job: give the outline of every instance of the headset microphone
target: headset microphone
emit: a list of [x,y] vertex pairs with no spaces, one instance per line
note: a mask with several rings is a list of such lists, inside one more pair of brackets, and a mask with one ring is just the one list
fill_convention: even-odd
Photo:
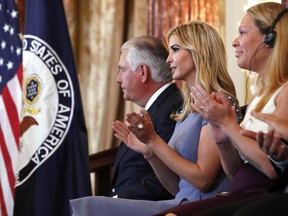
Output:
[[274,20],[269,28],[268,32],[265,37],[263,43],[267,45],[270,49],[271,48],[274,46],[274,42],[276,38],[276,31],[274,30],[275,26],[277,23],[281,18],[284,14],[288,12],[288,9],[286,8],[282,10],[277,16]]

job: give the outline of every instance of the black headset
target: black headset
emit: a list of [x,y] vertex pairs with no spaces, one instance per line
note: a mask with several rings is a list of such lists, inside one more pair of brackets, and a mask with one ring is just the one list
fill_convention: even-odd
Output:
[[263,43],[267,45],[270,49],[271,48],[274,46],[274,42],[276,38],[276,31],[274,30],[275,26],[280,19],[284,14],[288,12],[288,8],[286,8],[282,10],[277,16],[274,20],[269,28],[268,32],[265,37]]

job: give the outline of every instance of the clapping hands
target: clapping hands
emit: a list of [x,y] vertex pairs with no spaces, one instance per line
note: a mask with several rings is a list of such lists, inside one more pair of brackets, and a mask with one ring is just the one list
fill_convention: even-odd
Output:
[[[155,139],[157,135],[154,129],[153,123],[148,113],[148,112],[143,109],[142,109],[140,113],[141,114],[138,114],[134,112],[128,113],[126,117],[127,122],[130,124],[128,127],[130,131],[134,133],[140,141],[149,145],[151,141],[155,140]],[[141,127],[138,126],[141,125]]]
[[194,86],[191,90],[191,97],[193,101],[194,102],[190,104],[195,110],[196,111],[203,116],[203,118],[207,120],[211,125],[217,128],[220,127],[220,128],[225,126],[229,124],[230,121],[235,122],[236,117],[235,116],[235,110],[228,100],[226,95],[224,94],[222,90],[220,90],[216,93],[214,92],[210,95],[205,91],[203,87],[199,86]]
[[154,129],[152,121],[149,115],[145,110],[141,110],[141,115],[137,114],[138,113],[132,112],[127,114],[126,119],[129,124],[129,126],[118,120],[113,123],[112,128],[115,132],[114,136],[126,144],[130,148],[139,153],[142,153],[147,160],[151,159],[154,154],[152,150],[146,143],[149,143],[157,135]]

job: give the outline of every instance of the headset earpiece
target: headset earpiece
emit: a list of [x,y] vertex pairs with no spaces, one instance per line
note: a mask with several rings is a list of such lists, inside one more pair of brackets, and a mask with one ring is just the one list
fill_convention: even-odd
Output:
[[288,12],[288,9],[286,8],[282,10],[277,16],[274,20],[269,28],[268,32],[265,37],[263,43],[267,45],[270,49],[271,48],[275,45],[274,44],[276,37],[276,31],[274,30],[275,26],[280,19],[284,14]]
[[268,33],[266,35],[263,42],[265,44],[270,48],[272,48],[274,46],[274,42],[276,38],[276,31],[272,29],[272,30],[270,29]]

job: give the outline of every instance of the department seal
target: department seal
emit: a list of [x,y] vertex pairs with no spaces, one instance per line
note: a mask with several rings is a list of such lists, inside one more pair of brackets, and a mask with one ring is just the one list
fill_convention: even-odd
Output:
[[17,166],[17,179],[16,186],[20,185],[28,179],[35,171],[40,166],[60,147],[70,127],[71,122],[74,109],[74,94],[72,81],[68,71],[55,51],[44,41],[36,36],[28,35],[24,35],[23,44],[23,107],[21,115],[20,149],[19,158]]

